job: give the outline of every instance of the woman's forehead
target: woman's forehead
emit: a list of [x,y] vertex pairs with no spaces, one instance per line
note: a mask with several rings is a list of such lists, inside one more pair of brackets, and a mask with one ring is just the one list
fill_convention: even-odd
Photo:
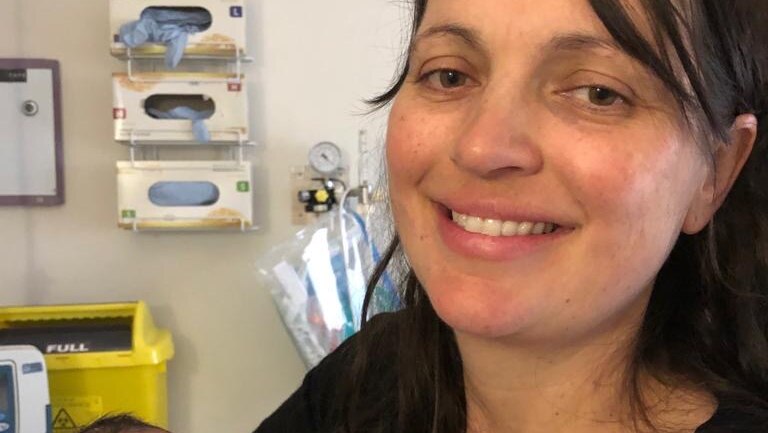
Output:
[[[618,47],[588,0],[429,0],[426,4],[426,12],[418,30],[416,41],[422,36],[435,33],[433,29],[452,25],[470,30],[476,40],[488,45],[520,44],[537,45],[550,41],[558,35],[573,34],[588,36],[593,40],[601,40]],[[630,16],[640,33],[648,39],[652,33],[648,20],[638,0],[624,0],[620,2]]]
[[598,30],[601,23],[586,0],[428,0],[425,15],[419,30],[448,22],[455,22],[474,26],[489,33],[503,33],[516,34],[523,30],[538,28],[543,25],[547,28],[578,28],[584,30]]

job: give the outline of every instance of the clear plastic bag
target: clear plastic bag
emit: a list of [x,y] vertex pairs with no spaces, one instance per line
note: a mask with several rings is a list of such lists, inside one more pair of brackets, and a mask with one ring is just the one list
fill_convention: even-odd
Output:
[[[292,239],[273,248],[257,262],[257,270],[264,284],[268,288],[305,364],[310,368],[315,365],[340,344],[360,329],[361,322],[360,317],[368,279],[379,259],[378,250],[369,237],[365,221],[359,214],[348,210],[342,211],[337,208],[295,234]],[[399,296],[389,277],[385,275],[378,285],[371,303],[370,314],[398,309],[400,303]]]

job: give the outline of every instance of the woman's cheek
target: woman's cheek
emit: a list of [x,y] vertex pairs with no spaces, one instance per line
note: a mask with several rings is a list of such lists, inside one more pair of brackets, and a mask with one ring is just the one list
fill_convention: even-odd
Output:
[[407,116],[404,114],[399,114],[393,109],[388,122],[388,126],[386,144],[386,150],[387,162],[390,173],[390,181],[399,180],[400,174],[403,165],[408,163],[407,153],[418,154],[418,147],[411,144],[412,140],[412,135],[407,122]]
[[581,140],[581,144],[575,147],[579,150],[577,154],[562,151],[561,156],[569,161],[558,165],[563,168],[574,197],[581,201],[590,219],[628,219],[632,222],[638,222],[646,218],[648,211],[655,212],[660,202],[664,203],[673,185],[674,180],[670,178],[673,172],[685,168],[679,166],[680,157],[672,146],[665,145],[663,137],[647,134],[625,131],[619,136],[609,136]]
[[422,169],[419,167],[423,165],[423,145],[419,136],[419,129],[414,127],[412,116],[400,113],[396,104],[390,115],[387,134],[386,147],[386,155],[388,170],[389,193],[396,224],[400,228],[399,221],[407,221],[413,218],[408,213],[412,206],[408,206],[415,197],[417,183]]
[[680,143],[676,143],[659,134],[635,133],[625,135],[625,142],[618,142],[613,148],[608,147],[602,152],[584,152],[572,168],[579,171],[571,176],[575,188],[574,195],[582,198],[587,214],[588,226],[594,232],[592,250],[602,251],[602,258],[613,262],[617,267],[626,266],[622,263],[635,263],[638,267],[628,269],[623,278],[639,283],[653,278],[649,270],[660,267],[676,240],[693,190],[693,155]]
[[410,108],[407,115],[404,110],[400,110],[395,106],[390,116],[387,137],[386,152],[390,197],[393,202],[405,202],[411,205],[417,204],[421,193],[420,184],[431,169],[448,150],[439,143],[445,142],[444,131],[442,136],[439,128],[434,128],[435,120],[432,116],[421,114]]

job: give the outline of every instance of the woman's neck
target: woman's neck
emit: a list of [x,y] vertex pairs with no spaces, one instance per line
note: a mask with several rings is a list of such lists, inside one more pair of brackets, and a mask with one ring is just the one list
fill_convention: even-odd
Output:
[[620,381],[618,360],[614,359],[615,346],[591,346],[580,348],[564,348],[546,353],[535,353],[515,350],[495,342],[457,334],[457,339],[462,355],[470,426],[483,427],[476,433],[507,432],[523,433],[544,432],[550,433],[579,431],[573,428],[588,421],[594,427],[595,421],[617,426],[622,414],[617,391]]
[[[606,332],[597,332],[567,341],[555,341],[544,344],[521,343],[513,338],[492,339],[455,332],[463,362],[465,387],[467,395],[469,433],[567,433],[636,432],[633,421],[637,417],[631,406],[633,344],[640,321],[627,320]],[[676,432],[692,432],[710,417],[716,405],[708,393],[688,387],[662,385],[650,375],[640,372],[638,378],[639,390],[652,422]]]

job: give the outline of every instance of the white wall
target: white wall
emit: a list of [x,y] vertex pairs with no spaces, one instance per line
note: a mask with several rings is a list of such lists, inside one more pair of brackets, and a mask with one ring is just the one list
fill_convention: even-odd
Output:
[[263,183],[255,188],[263,199],[263,230],[256,233],[172,233],[136,234],[116,228],[115,161],[127,157],[127,150],[112,141],[110,72],[122,70],[125,65],[109,56],[108,0],[0,0],[0,57],[34,57],[60,59],[62,69],[66,205],[53,208],[0,207],[0,301],[1,305],[94,302],[146,299],[159,325],[173,331],[177,352],[169,367],[171,429],[178,433],[249,432],[297,386],[305,371],[265,289],[257,285],[251,262],[273,244],[291,234],[288,167],[303,163],[309,144],[324,140],[335,141],[355,156],[358,128],[369,127],[377,139],[381,128],[375,120],[357,115],[366,107],[359,101],[384,89],[393,75],[402,42],[401,34],[408,16],[403,2],[390,0],[247,0],[249,51],[257,59],[247,70],[251,87],[251,120],[254,138],[266,146],[253,159],[261,164]]

